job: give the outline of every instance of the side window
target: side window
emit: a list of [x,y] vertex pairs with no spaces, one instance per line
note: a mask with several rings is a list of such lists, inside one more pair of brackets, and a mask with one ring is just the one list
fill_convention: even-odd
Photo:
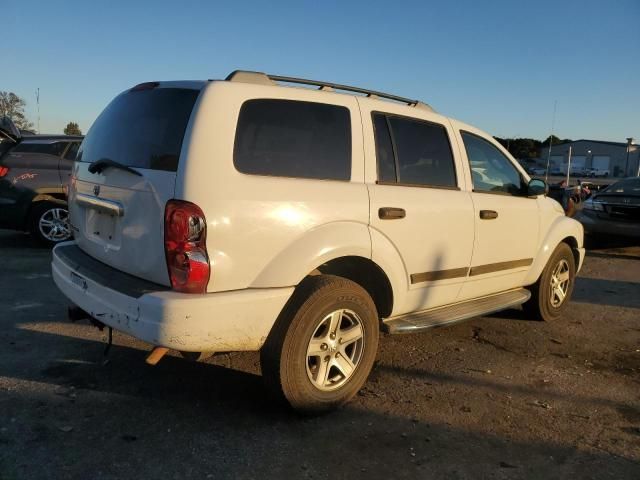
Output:
[[246,101],[241,107],[234,146],[234,165],[239,172],[250,174],[321,179],[343,180],[348,181],[351,176],[351,127],[349,110],[345,107],[310,102],[268,99]]
[[78,150],[79,146],[79,142],[72,142],[66,152],[64,156],[64,159],[72,161],[75,160]]
[[523,183],[519,172],[509,159],[493,145],[487,141],[475,135],[465,132],[461,132],[471,169],[474,191],[496,193],[507,193],[513,195],[521,195],[523,190]]
[[428,122],[391,115],[385,115],[377,113],[373,116],[376,138],[376,145],[378,168],[378,180],[385,183],[392,182],[401,184],[451,188],[457,186],[454,161],[446,129],[441,125]]

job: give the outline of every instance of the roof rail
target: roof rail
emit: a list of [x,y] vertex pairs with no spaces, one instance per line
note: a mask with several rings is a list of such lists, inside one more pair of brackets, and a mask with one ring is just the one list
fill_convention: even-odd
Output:
[[434,111],[432,107],[418,100],[411,99],[381,92],[345,85],[327,82],[267,74],[259,72],[236,70],[227,76],[225,80],[230,81],[268,85],[277,85],[277,82],[318,86],[320,90],[326,91],[339,90],[363,94],[371,98],[383,98],[430,111]]

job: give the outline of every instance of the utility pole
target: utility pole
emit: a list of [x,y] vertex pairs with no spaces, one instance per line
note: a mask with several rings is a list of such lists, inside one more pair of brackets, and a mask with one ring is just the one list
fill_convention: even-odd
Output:
[[40,111],[39,96],[40,98],[39,88],[37,88],[36,92],[37,112],[37,133],[40,134]]
[[557,100],[555,100],[554,103],[552,122],[551,130],[551,134],[549,138],[549,145],[547,161],[546,169],[545,174],[545,182],[548,183],[548,179],[550,162],[551,151],[555,122],[556,114]]
[[572,146],[570,146],[569,149],[568,154],[567,173],[566,184],[567,182],[567,187],[569,187],[570,175],[571,160],[572,154]]

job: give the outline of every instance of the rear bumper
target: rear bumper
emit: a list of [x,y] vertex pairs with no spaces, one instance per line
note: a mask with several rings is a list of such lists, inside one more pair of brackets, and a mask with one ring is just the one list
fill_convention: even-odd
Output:
[[[124,274],[115,270],[112,276],[82,267],[82,255],[87,256],[87,266],[96,260],[83,253],[79,254],[75,242],[66,242],[58,245],[53,251],[52,271],[55,284],[70,300],[102,323],[149,343],[181,351],[200,352],[253,351],[260,349],[284,305],[293,292],[294,287],[267,289],[249,289],[200,295],[176,293],[158,285],[158,291],[150,291],[148,282],[140,279],[141,288],[131,288],[136,279],[128,276],[126,290],[118,287],[123,283],[116,278]],[[74,249],[73,261],[68,254],[69,249]],[[111,269],[101,263],[103,269]]]

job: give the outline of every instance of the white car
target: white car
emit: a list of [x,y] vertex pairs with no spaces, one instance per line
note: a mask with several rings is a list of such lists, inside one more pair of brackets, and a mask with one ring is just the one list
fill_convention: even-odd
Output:
[[[380,328],[391,333],[415,332],[520,305],[542,320],[556,320],[567,307],[584,255],[582,225],[566,216],[558,203],[545,196],[545,182],[529,178],[522,168],[489,134],[438,113],[423,102],[342,85],[239,71],[220,81],[155,82],[140,84],[117,96],[98,117],[81,145],[69,188],[70,217],[75,240],[58,245],[53,252],[53,277],[61,292],[96,321],[154,345],[148,361],[155,364],[169,348],[186,353],[261,351],[262,371],[269,389],[299,411],[322,411],[345,403],[361,388],[373,366]],[[482,175],[474,175],[470,163],[482,167]]]
[[610,173],[608,169],[592,168],[588,170],[588,176],[593,177],[608,177]]

